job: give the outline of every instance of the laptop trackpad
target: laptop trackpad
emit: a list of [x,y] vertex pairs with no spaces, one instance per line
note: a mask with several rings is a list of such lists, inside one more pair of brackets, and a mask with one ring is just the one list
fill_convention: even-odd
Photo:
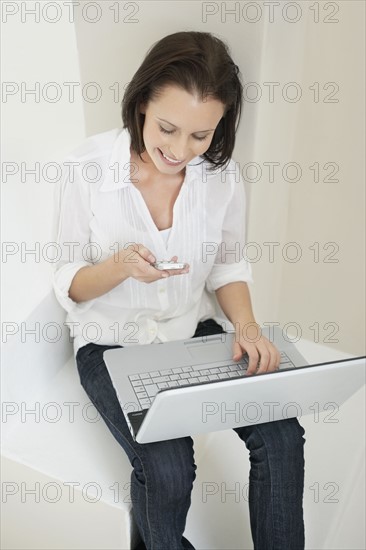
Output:
[[212,343],[208,345],[206,344],[199,345],[195,344],[190,346],[191,345],[186,345],[186,348],[191,356],[195,362],[200,363],[212,362],[225,360],[229,360],[231,357],[229,349],[222,343]]

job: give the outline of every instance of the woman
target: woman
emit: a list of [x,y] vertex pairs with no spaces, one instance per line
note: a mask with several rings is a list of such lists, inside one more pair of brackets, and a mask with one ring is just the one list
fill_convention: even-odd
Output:
[[[74,350],[81,384],[132,464],[131,497],[135,518],[146,549],[169,550],[195,547],[183,536],[196,469],[192,438],[188,437],[147,444],[138,444],[132,438],[103,360],[103,352],[109,348],[174,340],[226,332],[214,319],[213,297],[235,328],[233,360],[239,360],[245,352],[249,357],[248,375],[275,370],[280,364],[280,355],[275,346],[262,335],[253,315],[247,282],[252,280],[250,267],[242,253],[245,242],[245,198],[243,185],[231,156],[242,107],[242,88],[237,67],[232,60],[226,45],[209,32],[179,32],[163,38],[150,49],[126,90],[122,108],[123,128],[90,137],[68,160],[62,192],[58,240],[63,252],[54,274],[54,288],[58,299],[68,313],[67,322],[74,338]],[[292,550],[304,548],[304,531],[302,503],[304,478],[303,429],[296,418],[233,429],[250,451],[251,462],[249,500],[251,527],[255,550]],[[186,263],[184,269],[159,271],[151,263],[168,258]]]

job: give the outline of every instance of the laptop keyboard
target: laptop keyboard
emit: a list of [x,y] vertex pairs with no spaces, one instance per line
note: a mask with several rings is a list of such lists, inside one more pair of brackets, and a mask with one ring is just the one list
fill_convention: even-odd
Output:
[[[160,389],[187,386],[203,382],[224,380],[241,376],[246,372],[248,363],[247,355],[240,362],[221,367],[209,367],[201,365],[188,366],[136,374],[128,376],[133,388],[137,399],[141,407],[145,408],[150,406],[155,396]],[[295,366],[284,352],[281,352],[281,358],[280,369],[290,368]]]

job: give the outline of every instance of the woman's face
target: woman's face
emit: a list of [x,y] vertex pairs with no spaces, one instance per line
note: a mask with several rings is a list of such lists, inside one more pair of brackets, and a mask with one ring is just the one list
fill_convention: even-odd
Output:
[[[217,100],[209,97],[202,102],[197,97],[190,94],[181,88],[173,85],[167,85],[160,96],[153,101],[149,101],[147,105],[141,108],[141,112],[145,114],[143,130],[143,137],[146,150],[142,155],[143,160],[151,164],[152,172],[168,175],[175,175],[181,172],[191,160],[207,151],[211,143],[216,127],[224,114],[225,108],[224,104]],[[163,159],[162,153],[167,156],[168,160]]]

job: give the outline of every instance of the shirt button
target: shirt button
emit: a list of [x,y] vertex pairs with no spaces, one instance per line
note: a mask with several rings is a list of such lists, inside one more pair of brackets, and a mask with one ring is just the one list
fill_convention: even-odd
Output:
[[159,290],[160,293],[165,293],[166,291],[167,290],[162,288],[160,289]]

